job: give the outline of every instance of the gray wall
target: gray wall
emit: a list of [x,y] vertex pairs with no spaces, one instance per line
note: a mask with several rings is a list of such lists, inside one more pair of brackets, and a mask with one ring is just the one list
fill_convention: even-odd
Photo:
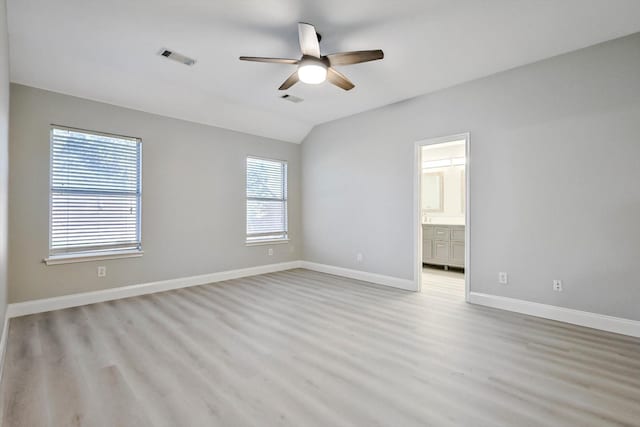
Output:
[[[471,134],[470,160],[471,200],[471,291],[503,296],[640,320],[640,282],[637,271],[640,243],[640,34],[636,34],[435,93],[316,127],[303,143],[302,156],[303,175],[304,255],[306,260],[408,279],[413,279],[413,168],[415,140],[467,132]],[[564,293],[552,292],[552,279],[564,279]],[[510,282],[507,286],[497,284],[498,271],[508,271]],[[364,263],[356,264],[356,252],[364,253]]]
[[2,330],[7,301],[7,276],[8,254],[8,209],[7,205],[8,197],[8,141],[9,119],[9,54],[7,24],[6,4],[6,0],[0,0],[0,332]]
[[[300,259],[300,145],[282,142],[154,115],[18,85],[11,85],[9,220],[10,224],[10,278],[9,301],[14,302],[194,275]],[[41,262],[48,254],[48,224],[49,132],[51,123],[92,130],[141,137],[143,141],[143,163],[142,234],[144,257],[137,258],[48,266]],[[274,256],[267,256],[267,246],[245,247],[245,159],[247,154],[287,160],[289,164],[289,221],[291,240],[289,244],[273,245]],[[97,278],[96,265],[107,265],[107,278]]]

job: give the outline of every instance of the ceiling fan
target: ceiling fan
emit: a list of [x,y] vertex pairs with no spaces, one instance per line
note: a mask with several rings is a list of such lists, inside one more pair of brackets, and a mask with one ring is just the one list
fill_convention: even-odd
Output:
[[316,31],[313,25],[306,23],[298,23],[299,41],[302,55],[300,59],[273,58],[240,56],[240,60],[248,61],[274,63],[297,65],[297,69],[278,89],[283,90],[288,89],[299,81],[309,84],[319,84],[327,80],[331,83],[347,91],[356,86],[349,79],[335,69],[334,66],[348,65],[383,59],[384,55],[383,50],[375,50],[355,51],[321,55],[319,44],[321,37]]

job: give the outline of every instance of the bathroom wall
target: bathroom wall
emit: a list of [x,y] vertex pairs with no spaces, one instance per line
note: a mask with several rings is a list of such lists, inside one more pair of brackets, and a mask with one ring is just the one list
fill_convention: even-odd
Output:
[[[434,168],[423,168],[423,174],[440,173],[443,175],[443,187],[444,191],[443,200],[443,212],[428,212],[423,204],[423,223],[450,224],[460,225],[464,223],[465,219],[464,202],[464,197],[465,165]],[[465,148],[464,143],[455,145],[441,144],[433,146],[426,146],[422,148],[422,158],[423,164],[430,161],[465,157]],[[423,184],[422,190],[424,201],[429,195],[426,193],[433,190]]]

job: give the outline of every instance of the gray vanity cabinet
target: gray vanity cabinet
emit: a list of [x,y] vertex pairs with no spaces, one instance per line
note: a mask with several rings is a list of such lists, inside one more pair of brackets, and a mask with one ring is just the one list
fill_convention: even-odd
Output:
[[429,264],[464,268],[465,258],[465,227],[460,225],[441,225],[423,224],[423,264]]
[[448,264],[450,256],[450,242],[438,240],[434,240],[432,244],[434,248],[433,253],[433,261],[442,264]]
[[459,266],[464,267],[465,255],[465,246],[463,242],[452,241],[450,251],[450,265],[455,266]]
[[431,240],[424,240],[423,238],[423,260],[425,259],[429,259],[433,258],[433,241]]

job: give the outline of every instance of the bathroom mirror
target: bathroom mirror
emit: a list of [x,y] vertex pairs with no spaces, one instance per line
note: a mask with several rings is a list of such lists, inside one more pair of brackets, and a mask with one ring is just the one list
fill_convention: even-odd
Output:
[[444,174],[441,172],[436,172],[432,173],[422,173],[422,209],[426,212],[443,212],[444,208]]

